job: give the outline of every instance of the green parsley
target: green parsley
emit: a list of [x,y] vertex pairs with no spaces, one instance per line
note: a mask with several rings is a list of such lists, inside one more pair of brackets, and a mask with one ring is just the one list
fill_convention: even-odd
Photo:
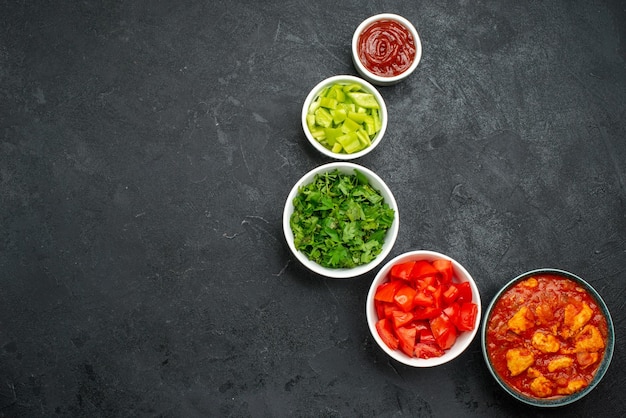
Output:
[[336,169],[330,172],[317,174],[312,182],[300,188],[293,201],[294,211],[290,219],[290,225],[294,235],[295,248],[302,252],[311,260],[325,267],[334,268],[350,268],[369,263],[381,252],[387,230],[391,227],[395,216],[394,210],[385,202],[380,192],[371,186],[365,175],[355,168],[355,175],[345,174]]

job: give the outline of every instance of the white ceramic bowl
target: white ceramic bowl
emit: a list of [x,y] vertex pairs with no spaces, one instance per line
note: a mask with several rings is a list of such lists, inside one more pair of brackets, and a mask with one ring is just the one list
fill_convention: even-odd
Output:
[[[386,13],[370,16],[362,22],[356,29],[353,35],[352,42],[352,56],[355,67],[360,75],[371,83],[380,86],[386,86],[396,84],[410,75],[417,67],[421,59],[422,53],[422,47],[419,35],[412,23],[405,18],[396,14]],[[413,38],[415,47],[415,56],[410,66],[403,72],[394,76],[383,76],[375,74],[366,68],[359,57],[359,37],[371,24],[381,20],[390,20],[398,23],[403,26],[409,31]]]
[[[338,75],[327,78],[316,85],[309,93],[304,102],[302,110],[301,119],[302,127],[307,138],[314,148],[326,156],[339,160],[352,160],[363,156],[374,150],[381,142],[385,134],[388,123],[387,107],[383,98],[377,89],[372,85],[366,81],[358,77],[350,75]],[[351,154],[341,153],[336,153],[322,145],[311,133],[307,124],[306,117],[312,102],[317,98],[324,88],[337,83],[346,84],[358,83],[364,91],[373,94],[380,106],[381,128],[373,138],[370,146],[360,151]]]
[[[380,264],[390,252],[397,238],[399,226],[399,219],[398,206],[392,192],[382,179],[372,171],[362,166],[349,162],[333,162],[318,167],[310,171],[297,181],[291,190],[287,198],[283,214],[283,230],[287,244],[297,260],[310,270],[320,275],[332,278],[350,278],[359,276],[370,271]],[[295,248],[294,237],[290,224],[290,219],[294,209],[293,200],[299,192],[299,188],[312,182],[317,174],[334,171],[336,169],[345,174],[354,174],[354,169],[357,169],[366,176],[370,184],[381,193],[385,201],[395,212],[394,220],[386,235],[381,253],[371,262],[350,269],[342,268],[335,269],[324,267],[308,259],[306,255]]]
[[[374,339],[383,351],[395,360],[408,366],[424,368],[437,366],[449,362],[463,353],[473,340],[478,331],[481,320],[481,301],[478,287],[469,272],[458,262],[446,255],[434,251],[424,250],[415,250],[399,255],[386,263],[379,271],[372,283],[366,301],[366,315],[369,328]],[[472,300],[477,306],[477,314],[473,331],[466,331],[458,335],[456,341],[452,347],[445,351],[443,356],[426,359],[411,357],[399,350],[394,350],[387,346],[376,331],[376,323],[379,319],[375,308],[374,297],[378,286],[388,281],[388,275],[392,267],[396,264],[420,260],[433,261],[437,259],[447,259],[452,261],[455,282],[469,282],[472,292]]]

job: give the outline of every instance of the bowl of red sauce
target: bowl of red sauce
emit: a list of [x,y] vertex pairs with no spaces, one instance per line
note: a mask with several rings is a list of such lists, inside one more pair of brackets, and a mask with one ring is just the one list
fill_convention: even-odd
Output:
[[421,40],[413,24],[405,18],[396,14],[384,13],[368,17],[356,28],[352,40],[352,55],[354,64],[359,74],[371,83],[380,86],[392,85],[409,76],[417,67],[421,59],[422,51]]
[[486,310],[481,333],[482,350],[488,369],[499,385],[514,398],[524,403],[539,407],[559,407],[579,400],[596,387],[608,369],[614,349],[615,340],[613,323],[608,308],[596,290],[588,283],[573,273],[557,269],[539,269],[524,273],[507,283],[496,295]]

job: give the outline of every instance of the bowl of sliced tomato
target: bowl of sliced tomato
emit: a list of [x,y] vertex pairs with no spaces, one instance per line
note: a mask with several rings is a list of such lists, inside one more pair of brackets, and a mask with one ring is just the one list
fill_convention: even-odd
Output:
[[461,355],[473,340],[477,333],[481,318],[481,301],[478,287],[469,272],[457,261],[448,256],[438,252],[426,250],[415,250],[397,256],[384,265],[377,274],[370,287],[366,303],[366,313],[369,329],[374,339],[384,352],[397,361],[413,367],[432,367],[446,363]]

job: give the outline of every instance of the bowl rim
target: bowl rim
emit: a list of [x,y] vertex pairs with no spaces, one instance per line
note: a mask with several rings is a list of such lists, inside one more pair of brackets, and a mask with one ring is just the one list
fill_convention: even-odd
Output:
[[[343,74],[328,77],[318,83],[310,90],[303,103],[301,114],[301,120],[302,128],[306,137],[313,147],[321,153],[329,157],[339,160],[345,161],[358,159],[373,151],[383,139],[385,135],[388,123],[388,113],[386,104],[383,97],[376,87],[364,79],[353,75]],[[353,83],[357,83],[361,85],[363,89],[374,95],[380,106],[381,118],[381,128],[375,135],[371,145],[360,151],[351,154],[335,153],[331,150],[325,147],[313,137],[308,128],[306,118],[310,104],[323,88],[331,84],[340,82]]]
[[[519,401],[535,407],[558,407],[568,405],[584,397],[596,387],[607,371],[613,356],[615,337],[614,327],[611,315],[605,302],[593,286],[577,275],[568,271],[556,268],[538,268],[520,274],[505,284],[493,297],[484,313],[481,331],[481,349],[487,368],[492,376],[503,390]],[[488,321],[495,305],[506,291],[519,282],[532,276],[541,274],[550,274],[559,275],[576,282],[584,287],[595,300],[606,320],[608,333],[604,356],[590,384],[578,392],[560,397],[547,399],[535,398],[523,394],[506,384],[498,375],[492,365],[487,352],[486,343]]]
[[[428,368],[445,364],[454,360],[464,353],[474,340],[478,333],[481,322],[482,305],[479,288],[474,278],[463,265],[452,257],[434,250],[419,249],[405,252],[396,256],[381,267],[371,284],[366,299],[366,317],[369,330],[377,344],[389,357],[408,366],[419,368]],[[378,317],[374,307],[374,297],[377,287],[384,282],[391,267],[396,263],[420,259],[432,260],[442,258],[452,261],[456,277],[461,275],[469,281],[472,292],[473,302],[477,304],[477,315],[473,330],[464,332],[462,341],[455,342],[456,349],[454,351],[448,350],[440,357],[425,359],[410,357],[399,350],[393,350],[386,345],[378,334],[375,325]]]
[[[415,71],[421,60],[422,56],[422,45],[420,37],[415,27],[409,20],[402,16],[394,13],[381,13],[369,17],[364,20],[358,25],[353,34],[351,45],[352,58],[355,66],[360,74],[368,79],[373,83],[379,85],[389,85],[397,83],[407,77]],[[414,39],[416,51],[414,61],[408,69],[401,73],[395,76],[388,77],[375,74],[370,71],[364,66],[359,57],[358,48],[358,42],[360,34],[371,24],[379,20],[393,20],[401,24],[408,29]]]
[[[352,162],[338,161],[317,166],[303,175],[294,185],[288,195],[283,212],[283,231],[285,239],[292,253],[301,264],[310,270],[319,275],[334,279],[346,279],[358,277],[377,267],[390,253],[398,236],[400,217],[398,205],[390,188],[375,172],[366,167]],[[316,174],[331,171],[336,168],[345,173],[352,174],[355,168],[367,176],[372,185],[384,196],[386,202],[395,212],[394,220],[385,237],[385,242],[381,251],[375,259],[368,263],[351,269],[341,268],[336,269],[324,267],[308,259],[305,254],[295,248],[292,231],[290,225],[290,217],[294,210],[293,201],[301,186],[312,181]]]

